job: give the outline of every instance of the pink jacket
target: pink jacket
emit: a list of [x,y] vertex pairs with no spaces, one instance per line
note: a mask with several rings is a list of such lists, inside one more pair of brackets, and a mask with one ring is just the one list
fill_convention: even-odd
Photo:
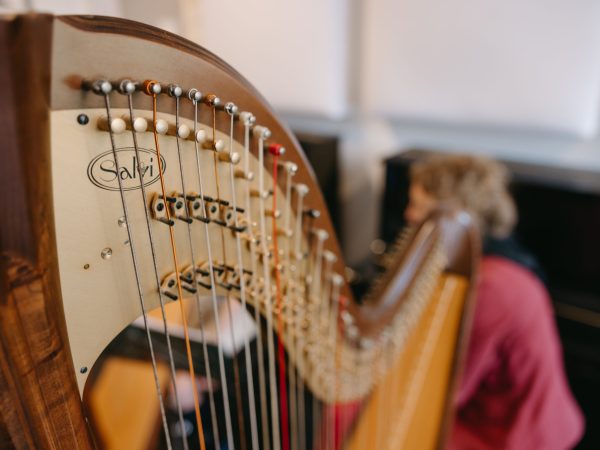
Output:
[[501,257],[485,256],[482,261],[473,325],[463,378],[457,394],[457,412],[448,447],[451,450],[485,450],[492,449],[521,450],[564,450],[572,448],[581,438],[584,427],[583,417],[569,389],[563,367],[561,348],[548,295],[544,287],[534,275],[519,265]]

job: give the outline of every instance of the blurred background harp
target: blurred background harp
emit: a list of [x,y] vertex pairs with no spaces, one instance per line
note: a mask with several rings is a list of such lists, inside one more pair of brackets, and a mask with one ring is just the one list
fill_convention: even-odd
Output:
[[[392,449],[442,449],[452,409],[452,393],[466,339],[478,248],[476,234],[466,213],[445,210],[405,233],[387,258],[387,270],[364,299],[354,299],[344,279],[344,264],[319,187],[296,141],[258,93],[238,73],[214,55],[184,39],[138,23],[101,17],[33,15],[0,17],[0,63],[2,135],[0,169],[2,294],[0,301],[0,447],[22,449],[152,448],[273,450]],[[274,64],[257,54],[256,64]]]

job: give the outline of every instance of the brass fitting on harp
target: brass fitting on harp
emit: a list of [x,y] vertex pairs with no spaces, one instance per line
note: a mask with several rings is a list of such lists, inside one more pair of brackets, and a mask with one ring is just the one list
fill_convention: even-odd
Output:
[[143,92],[150,96],[154,96],[160,94],[162,90],[162,88],[159,82],[155,80],[145,80],[142,85],[142,92]]
[[217,107],[221,102],[220,98],[214,94],[208,94],[204,97],[203,102],[208,106],[213,107]]

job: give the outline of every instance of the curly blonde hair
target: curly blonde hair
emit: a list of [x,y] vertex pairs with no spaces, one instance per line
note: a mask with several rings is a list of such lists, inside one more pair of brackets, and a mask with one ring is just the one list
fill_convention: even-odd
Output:
[[490,236],[501,238],[508,236],[512,231],[517,221],[517,211],[513,200],[508,190],[509,175],[506,167],[500,163],[486,157],[466,155],[435,155],[412,165],[410,174],[412,183],[420,184],[426,193],[443,203],[463,208],[472,213],[477,221],[483,236]]

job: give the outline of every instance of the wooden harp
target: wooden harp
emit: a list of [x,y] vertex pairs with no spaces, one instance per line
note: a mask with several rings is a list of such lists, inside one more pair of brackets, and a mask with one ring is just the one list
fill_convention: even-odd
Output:
[[[289,450],[348,448],[441,448],[451,409],[451,395],[466,334],[478,245],[467,215],[441,212],[407,235],[389,261],[389,270],[362,305],[355,302],[342,276],[344,265],[323,199],[296,140],[251,85],[219,58],[190,42],[154,28],[115,18],[33,15],[0,18],[0,108],[3,125],[0,172],[3,217],[1,222],[0,375],[0,447],[23,449],[84,449],[103,446],[81,404],[86,382],[99,355],[122,330],[136,319],[150,323],[150,312],[187,305],[208,316],[234,304],[250,311],[258,331],[229,356],[224,355],[217,327],[216,363],[203,362],[203,339],[195,340],[185,323],[182,335],[169,335],[169,322],[158,320],[158,329],[141,328],[152,343],[154,333],[182,344],[177,362],[171,354],[167,372],[197,370],[189,380],[205,377],[218,383],[225,413],[195,416],[201,430],[215,429],[226,448]],[[157,444],[169,449],[176,434],[166,425]],[[260,352],[249,354],[249,339],[261,341]],[[237,362],[235,381],[223,360]],[[170,386],[157,384],[161,401]]]

